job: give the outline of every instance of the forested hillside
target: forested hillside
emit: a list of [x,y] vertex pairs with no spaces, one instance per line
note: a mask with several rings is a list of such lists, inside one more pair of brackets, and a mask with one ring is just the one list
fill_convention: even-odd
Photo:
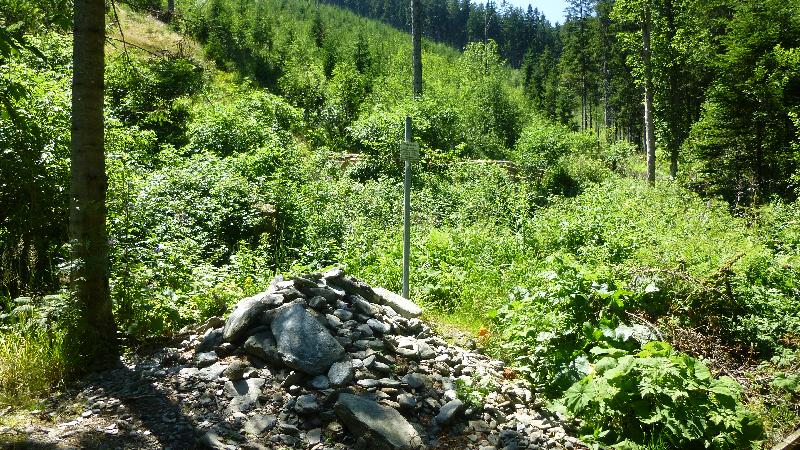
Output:
[[[238,300],[267,290],[276,273],[291,276],[341,267],[368,283],[401,290],[403,166],[398,154],[405,116],[411,117],[422,159],[413,165],[410,299],[425,308],[425,318],[444,334],[456,329],[472,335],[482,351],[505,361],[504,376],[532,385],[538,402],[576,424],[573,433],[589,445],[648,449],[767,448],[800,426],[800,204],[796,203],[800,151],[800,2],[790,1],[663,0],[572,1],[565,24],[552,24],[536,11],[433,0],[424,3],[423,95],[412,97],[407,5],[395,1],[321,4],[304,0],[180,0],[106,4],[103,104],[108,260],[104,259],[115,327],[123,353],[186,338],[184,327],[229,313]],[[74,273],[82,267],[68,233],[76,166],[70,163],[73,65],[73,4],[59,1],[0,0],[0,403],[11,406],[0,418],[0,436],[40,408],[44,399],[81,377],[93,355],[74,333],[86,325],[75,294]],[[492,390],[465,375],[456,390],[478,410]],[[647,152],[654,156],[655,170],[646,166]]]
[[[791,142],[796,136],[796,126],[792,121],[798,107],[798,42],[798,2],[744,2],[667,0],[652,2],[637,0],[570,0],[564,24],[553,24],[535,8],[522,9],[506,3],[445,0],[423,1],[423,35],[461,50],[470,42],[492,40],[498,44],[499,53],[509,64],[522,70],[525,93],[537,109],[548,118],[606,135],[609,139],[625,137],[641,146],[644,138],[641,86],[645,83],[646,70],[642,58],[642,8],[648,9],[647,26],[651,35],[651,74],[654,96],[654,121],[660,149],[670,160],[669,175],[675,177],[682,162],[701,161],[699,187],[736,204],[748,204],[773,195],[794,199],[791,176],[798,169]],[[406,2],[377,0],[331,1],[330,2],[409,31],[411,25]],[[742,149],[737,142],[748,141]]]

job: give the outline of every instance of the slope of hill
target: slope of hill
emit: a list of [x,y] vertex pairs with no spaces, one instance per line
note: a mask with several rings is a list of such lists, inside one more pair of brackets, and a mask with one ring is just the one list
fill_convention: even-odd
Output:
[[[425,94],[417,101],[408,95],[407,36],[333,7],[294,2],[210,0],[191,4],[179,2],[174,27],[198,38],[198,45],[146,15],[121,9],[122,30],[135,46],[112,42],[107,71],[106,145],[109,178],[108,223],[112,247],[111,285],[118,324],[130,345],[174,335],[183,327],[226,312],[238,299],[267,289],[274,273],[308,273],[339,264],[367,282],[397,290],[400,282],[402,195],[396,145],[402,138],[402,116],[412,115],[424,160],[415,166],[411,298],[427,307],[428,319],[474,332],[483,348],[515,365],[507,376],[524,376],[553,401],[553,407],[581,420],[588,441],[648,447],[695,448],[709,442],[721,449],[759,445],[762,418],[772,440],[798,423],[797,397],[798,273],[800,238],[791,226],[800,216],[798,204],[775,204],[753,212],[752,221],[733,216],[724,204],[689,191],[678,182],[665,182],[652,189],[630,175],[641,171],[641,156],[626,142],[613,143],[537,118],[518,85],[519,74],[502,64],[493,45],[473,44],[463,53],[428,43],[424,54]],[[24,128],[2,116],[3,143],[21,158],[4,160],[3,209],[16,212],[2,223],[3,281],[2,333],[0,386],[4,401],[24,404],[23,386],[33,396],[71,368],[63,356],[58,325],[69,320],[69,296],[48,295],[61,289],[57,266],[36,262],[64,260],[68,146],[69,36],[37,32],[34,41],[52,63],[46,66],[30,55],[15,56],[5,75],[31,92],[19,105]],[[469,160],[486,156],[512,159],[515,170]],[[364,160],[344,168],[333,156],[355,150]],[[46,192],[27,203],[7,199],[31,198],[30,178]],[[21,277],[19,267],[40,270],[48,277]],[[487,392],[468,392],[479,401]]]

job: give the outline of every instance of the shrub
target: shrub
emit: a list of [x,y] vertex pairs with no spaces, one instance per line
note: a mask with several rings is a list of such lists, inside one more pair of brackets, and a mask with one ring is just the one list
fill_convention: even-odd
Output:
[[112,60],[108,67],[106,75],[106,94],[108,98],[111,114],[127,125],[135,125],[155,132],[160,143],[181,147],[187,143],[186,131],[190,119],[188,97],[200,91],[204,83],[204,73],[202,67],[195,61],[184,56],[168,54],[153,56],[142,62],[125,59]]
[[586,431],[590,433],[585,439],[597,443],[614,444],[615,448],[645,448],[650,442],[662,442],[675,449],[711,448],[720,449],[760,448],[760,440],[764,438],[763,426],[756,416],[745,409],[740,400],[740,388],[736,381],[728,377],[715,378],[704,364],[686,355],[675,352],[664,342],[653,341],[645,344],[637,354],[614,348],[599,346],[591,348],[592,373],[568,389],[561,400],[567,411],[580,417]]
[[70,322],[61,315],[67,315],[70,308],[62,297],[53,295],[42,298],[20,297],[13,300],[0,300],[0,404],[10,404],[16,406],[22,406],[63,383],[69,372],[75,369],[75,364],[71,360],[63,326]]
[[300,112],[278,97],[267,93],[259,92],[240,96],[236,101],[228,103],[222,107],[216,105],[203,110],[199,116],[191,125],[189,131],[189,141],[187,149],[190,154],[209,151],[221,156],[247,152],[262,147],[290,146],[292,143],[291,132],[300,130],[304,127]]

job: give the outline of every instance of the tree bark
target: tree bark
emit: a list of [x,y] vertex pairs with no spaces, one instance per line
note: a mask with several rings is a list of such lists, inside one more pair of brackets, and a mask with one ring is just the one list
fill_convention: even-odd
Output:
[[419,0],[411,0],[411,23],[412,45],[412,67],[413,71],[412,90],[414,98],[422,96],[422,69],[421,46],[421,33],[422,25],[420,17],[421,4]]
[[164,21],[167,23],[171,22],[172,19],[174,15],[175,4],[175,0],[167,0],[167,9],[165,14],[164,15]]
[[644,72],[644,111],[645,141],[647,160],[647,180],[650,185],[655,185],[655,141],[652,115],[653,105],[653,92],[650,32],[651,34],[651,12],[649,0],[646,0],[642,12],[642,56]]
[[109,292],[109,268],[107,235],[105,219],[106,207],[107,176],[105,171],[103,101],[105,5],[103,0],[76,0],[74,6],[74,31],[71,136],[71,194],[69,231],[72,250],[72,267],[70,277],[78,314],[78,321],[75,325],[76,338],[75,342],[81,355],[100,365],[117,354],[116,333]]
[[[668,73],[669,91],[669,99],[670,103],[667,115],[670,128],[668,142],[665,142],[668,147],[668,151],[670,156],[670,178],[674,180],[677,176],[679,153],[679,147],[684,139],[685,134],[683,130],[683,118],[688,112],[683,108],[683,104],[679,90],[679,76],[678,71],[680,66],[675,65],[667,68]],[[673,0],[665,0],[663,5],[667,26],[667,42],[672,43],[677,37],[677,29],[675,21],[675,14]],[[670,49],[673,59],[674,55]]]

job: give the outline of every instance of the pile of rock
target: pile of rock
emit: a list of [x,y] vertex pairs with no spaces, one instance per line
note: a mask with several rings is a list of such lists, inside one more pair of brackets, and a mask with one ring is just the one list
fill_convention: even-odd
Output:
[[[501,362],[490,360],[476,351],[449,345],[420,320],[422,310],[412,302],[385,289],[372,287],[338,270],[285,280],[277,278],[266,292],[241,300],[226,321],[211,320],[198,331],[204,332],[183,342],[184,350],[194,349],[192,365],[178,370],[182,378],[197,378],[218,383],[217,397],[203,400],[215,404],[226,421],[199,423],[209,427],[201,439],[208,446],[222,448],[241,446],[388,449],[448,448],[503,449],[573,448],[578,442],[567,436],[561,423],[542,412],[534,394],[522,381],[510,379]],[[492,391],[480,396],[471,385],[492,386]]]
[[335,269],[324,273],[273,281],[267,292],[241,300],[226,321],[214,317],[198,327],[187,328],[173,344],[126,355],[121,366],[91,375],[39,413],[44,423],[0,428],[0,443],[8,437],[54,448],[191,449],[202,447],[229,449],[428,449],[516,450],[583,447],[565,432],[566,425],[544,409],[534,391],[500,362],[488,359],[469,341],[462,347],[447,343],[420,319],[421,308],[386,289],[374,288]]

